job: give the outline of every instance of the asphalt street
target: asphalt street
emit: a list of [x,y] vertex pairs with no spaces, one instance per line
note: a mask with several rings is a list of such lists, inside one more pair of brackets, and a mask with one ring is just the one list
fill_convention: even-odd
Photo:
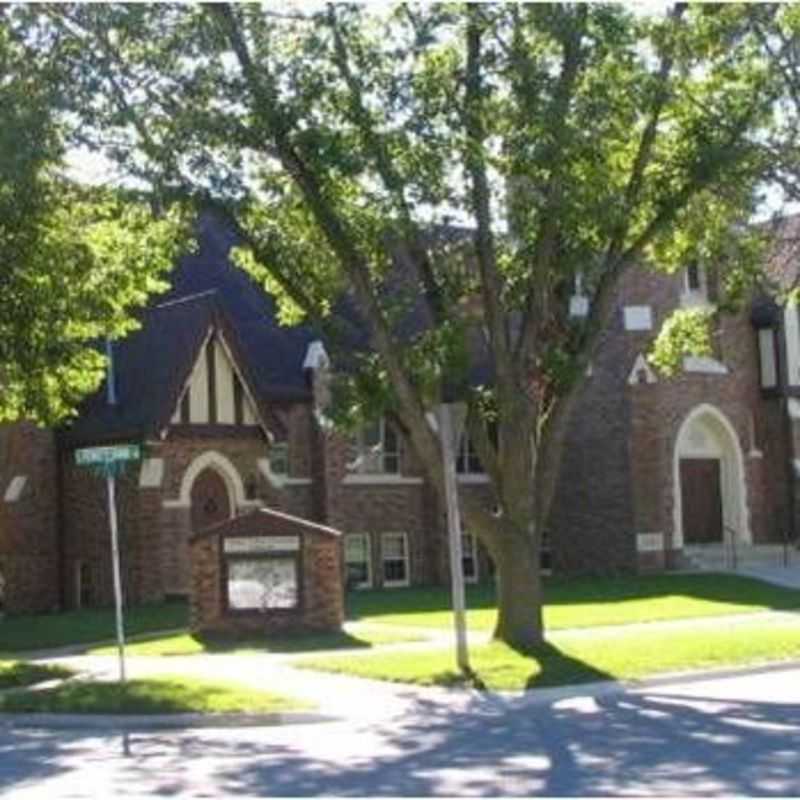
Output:
[[772,669],[729,677],[665,682],[634,690],[607,689],[594,697],[578,691],[568,697],[537,693],[517,698],[393,687],[389,690],[364,681],[363,702],[346,719],[328,723],[259,728],[136,731],[129,734],[89,729],[40,730],[0,724],[0,795],[18,798],[111,798],[138,795],[170,796],[449,795],[716,795],[800,796],[800,668]]

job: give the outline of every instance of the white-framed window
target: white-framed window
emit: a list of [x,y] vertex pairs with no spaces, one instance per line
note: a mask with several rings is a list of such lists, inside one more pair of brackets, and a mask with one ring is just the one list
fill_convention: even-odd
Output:
[[480,461],[474,446],[468,435],[465,432],[461,437],[456,455],[456,472],[459,474],[484,474],[484,469]]
[[409,569],[408,537],[406,533],[393,532],[381,534],[382,585],[386,587],[395,587],[408,586],[410,582]]
[[477,583],[479,576],[479,571],[477,553],[477,541],[475,535],[468,533],[462,533],[462,565],[464,580],[468,583]]
[[393,426],[382,418],[363,426],[354,436],[352,442],[354,457],[347,467],[352,471],[363,474],[400,474],[400,449],[399,438]]
[[688,262],[683,270],[682,277],[681,305],[685,306],[706,305],[708,302],[708,288],[707,273],[704,267],[696,258]]
[[367,588],[372,586],[371,549],[371,542],[369,534],[363,533],[346,534],[344,543],[347,586],[354,588]]
[[698,292],[703,290],[704,282],[702,276],[701,266],[697,260],[692,260],[687,265],[685,269],[685,290],[688,292]]
[[758,337],[760,369],[761,387],[765,389],[776,388],[778,383],[777,354],[775,331],[771,328],[763,328],[758,330]]

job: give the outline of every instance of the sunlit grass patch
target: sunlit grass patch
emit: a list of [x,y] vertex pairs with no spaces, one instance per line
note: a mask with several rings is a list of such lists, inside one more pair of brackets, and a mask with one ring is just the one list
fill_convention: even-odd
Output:
[[[766,624],[721,624],[715,628],[659,630],[623,629],[595,634],[566,634],[553,636],[551,643],[524,654],[498,642],[472,648],[470,653],[474,684],[496,690],[514,690],[606,680],[628,680],[679,671],[787,660],[800,657],[800,623],[779,622]],[[306,658],[297,663],[301,667],[376,679],[424,685],[450,686],[469,682],[455,669],[453,649],[439,648],[425,651],[398,651],[350,656],[338,655],[323,659]]]
[[259,691],[231,683],[213,682],[185,678],[166,677],[131,680],[123,686],[116,682],[98,681],[71,681],[50,689],[13,692],[0,697],[0,712],[26,712],[130,714],[155,714],[192,712],[211,713],[266,713],[305,709],[310,707],[308,703],[278,694]]
[[[749,577],[726,574],[670,574],[605,578],[557,578],[546,580],[544,590],[544,619],[547,630],[591,627],[741,614],[771,609],[778,610],[800,609],[800,591],[773,585]],[[351,593],[347,598],[350,619],[387,625],[427,628],[451,628],[452,618],[449,591],[442,587],[414,587],[406,589],[376,590]],[[493,585],[484,585],[467,587],[467,620],[470,630],[491,631],[496,621],[496,605]]]
[[67,678],[73,674],[72,670],[60,666],[30,663],[22,661],[0,661],[0,690],[5,689],[28,686],[50,680]]

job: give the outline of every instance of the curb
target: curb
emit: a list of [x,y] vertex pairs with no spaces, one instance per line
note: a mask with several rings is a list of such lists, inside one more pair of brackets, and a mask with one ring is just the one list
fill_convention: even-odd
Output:
[[706,681],[740,677],[754,676],[795,669],[800,669],[800,659],[729,667],[712,668],[704,671],[696,670],[684,672],[667,673],[650,678],[634,679],[619,681],[609,680],[530,689],[522,692],[496,691],[485,692],[470,688],[470,692],[477,701],[481,699],[508,702],[518,702],[524,705],[540,705],[578,697],[599,697],[629,692],[641,692],[679,684],[701,683]]
[[85,714],[33,713],[0,714],[0,728],[45,728],[55,730],[94,730],[124,732],[139,730],[266,727],[286,725],[329,723],[339,721],[337,718],[309,712],[277,712],[264,714],[217,714],[189,713],[139,715]]

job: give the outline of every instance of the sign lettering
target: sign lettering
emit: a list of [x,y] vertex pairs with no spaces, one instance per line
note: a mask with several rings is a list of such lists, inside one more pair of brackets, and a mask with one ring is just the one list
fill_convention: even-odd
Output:
[[115,446],[109,446],[86,448],[79,449],[75,451],[76,464],[80,466],[93,466],[104,465],[135,460],[139,459],[141,455],[140,447],[137,445],[119,445]]
[[255,537],[229,537],[224,539],[224,553],[229,554],[253,554],[279,552],[296,551],[300,549],[300,536],[257,536]]

